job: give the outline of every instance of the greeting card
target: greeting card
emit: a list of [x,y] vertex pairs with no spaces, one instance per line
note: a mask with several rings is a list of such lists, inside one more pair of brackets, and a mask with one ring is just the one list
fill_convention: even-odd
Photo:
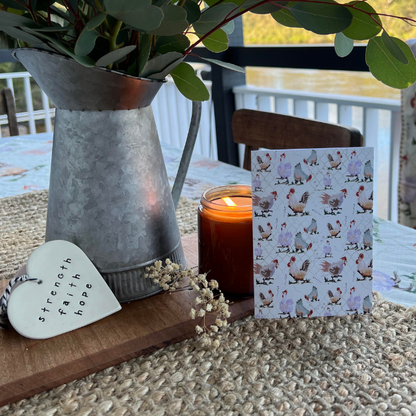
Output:
[[266,150],[252,151],[253,237],[255,304],[255,316],[261,318],[310,317],[370,313],[372,309],[373,238],[372,234],[373,204],[373,148],[332,148],[328,149]]

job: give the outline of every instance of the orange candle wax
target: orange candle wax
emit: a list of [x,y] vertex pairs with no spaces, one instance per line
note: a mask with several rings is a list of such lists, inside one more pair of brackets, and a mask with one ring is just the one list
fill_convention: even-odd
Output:
[[198,227],[199,271],[203,273],[208,273],[207,278],[217,280],[220,288],[224,293],[241,296],[248,296],[253,294],[253,270],[252,225],[252,210],[251,185],[231,185],[212,188],[203,194],[198,211]]

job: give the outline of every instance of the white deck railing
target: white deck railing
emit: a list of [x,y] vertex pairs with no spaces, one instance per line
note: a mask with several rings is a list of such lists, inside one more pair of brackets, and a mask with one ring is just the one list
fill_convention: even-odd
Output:
[[328,94],[323,94],[312,92],[281,90],[243,86],[233,88],[235,96],[237,109],[246,108],[274,112],[356,127],[361,131],[364,137],[364,145],[374,147],[375,153],[375,175],[376,180],[374,184],[376,204],[375,213],[380,217],[397,221],[397,197],[401,124],[400,115],[400,100]]
[[[400,101],[396,100],[353,96],[323,94],[310,92],[268,89],[249,86],[234,87],[237,109],[244,108],[255,109],[293,115],[356,127],[363,133],[366,146],[375,147],[375,176],[377,180],[375,184],[376,212],[378,216],[397,221],[397,196],[401,122],[400,117]],[[191,113],[191,102],[183,97],[177,90],[172,81],[168,81],[162,88],[152,105],[161,141],[182,148],[186,139]],[[18,122],[29,124],[29,134],[36,134],[36,120],[43,120],[47,132],[53,132],[52,126],[55,110],[50,105],[48,98],[42,91],[42,108],[34,110],[29,72],[0,74],[0,80],[6,80],[7,86],[14,92],[14,80],[23,79],[25,103],[25,111],[17,113]],[[215,121],[212,100],[203,103],[201,125],[195,148],[197,153],[217,160],[217,147],[215,129]],[[0,125],[8,123],[5,115],[0,117]],[[211,91],[211,83],[206,81],[207,88]]]

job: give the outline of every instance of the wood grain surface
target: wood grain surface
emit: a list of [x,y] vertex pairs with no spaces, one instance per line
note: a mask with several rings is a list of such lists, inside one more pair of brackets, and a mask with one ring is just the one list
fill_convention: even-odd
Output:
[[[162,293],[143,300],[122,304],[122,310],[111,316],[88,326],[47,340],[33,340],[22,337],[13,328],[0,331],[0,366],[2,373],[0,380],[0,406],[14,402],[125,361],[194,336],[196,321],[189,318],[189,312],[195,295],[191,290],[172,294]],[[230,305],[231,315],[230,322],[253,314],[253,297],[242,300],[235,301]],[[198,264],[197,251],[197,235],[193,234],[181,239],[190,268]],[[7,285],[7,281],[0,281],[0,291]]]

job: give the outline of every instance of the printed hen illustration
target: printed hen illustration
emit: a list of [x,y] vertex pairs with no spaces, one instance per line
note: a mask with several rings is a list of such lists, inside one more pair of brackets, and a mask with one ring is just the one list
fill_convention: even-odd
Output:
[[285,317],[290,318],[291,314],[291,313],[293,310],[293,300],[287,298],[288,293],[285,289],[282,293],[282,299],[279,304],[279,307],[281,311],[280,315],[288,315]]
[[361,305],[361,298],[360,296],[355,294],[356,289],[354,288],[356,287],[352,287],[350,290],[350,296],[347,300],[348,312],[352,312],[357,314],[359,309]]
[[[356,151],[354,150],[351,154],[347,169],[348,171],[348,181],[353,181],[358,182],[359,178],[360,173],[361,175],[362,169],[362,163],[357,157]],[[354,179],[349,179],[352,178]]]
[[338,238],[342,237],[340,235],[342,225],[339,220],[337,220],[334,226],[330,223],[327,224],[327,226],[329,233],[329,238]]
[[313,285],[311,292],[307,295],[305,295],[305,299],[311,302],[318,301],[319,301],[318,296],[318,291],[316,287],[314,286]]
[[278,242],[279,246],[278,245],[279,251],[277,252],[290,252],[290,248],[293,242],[292,233],[286,230],[286,223],[282,223],[281,227],[281,231],[279,234],[278,238]]
[[277,184],[289,184],[289,178],[291,174],[292,168],[292,167],[291,163],[287,162],[284,161],[287,154],[283,153],[282,153],[280,157],[280,162],[278,166],[277,167]]
[[372,249],[373,241],[372,234],[370,230],[371,229],[366,229],[363,236],[363,246],[364,250],[370,250]]
[[271,171],[267,169],[271,166],[271,157],[269,153],[266,153],[264,157],[262,159],[261,157],[257,155],[256,158],[259,169],[257,170],[258,172],[262,171],[269,172]]
[[357,211],[357,214],[361,214],[366,212],[369,211],[369,213],[373,213],[373,191],[369,192],[365,192],[365,188],[362,184],[356,194],[358,198],[358,204],[361,208],[364,211],[362,212]]
[[295,252],[299,252],[303,253],[305,250],[307,251],[311,249],[312,247],[312,243],[310,243],[308,244],[303,238],[300,231],[295,236],[295,243],[294,241],[295,248]]
[[302,170],[300,162],[295,165],[294,172],[294,183],[297,184],[301,185],[305,183],[303,181],[309,182],[312,178],[312,175],[310,174],[308,175]]
[[369,263],[365,261],[364,254],[360,253],[357,260],[356,259],[357,269],[358,273],[362,276],[362,280],[357,278],[357,281],[361,281],[367,279],[372,280],[373,276],[372,277],[373,271],[373,262],[372,258]]
[[329,172],[328,171],[323,179],[323,184],[325,189],[332,189],[332,181],[331,176]]
[[277,199],[277,191],[272,191],[269,196],[263,197],[259,197],[258,195],[254,194],[252,198],[254,207],[259,207],[262,214],[258,214],[255,209],[255,215],[258,216],[266,217],[265,213],[269,213],[272,210],[274,203]]
[[254,179],[252,184],[254,189],[254,191],[261,191],[262,189],[262,183],[259,174],[256,174],[256,175],[255,179]]
[[325,282],[335,282],[336,277],[337,278],[341,278],[342,276],[342,272],[344,267],[347,263],[347,258],[343,256],[340,260],[332,263],[326,262],[328,261],[323,261],[321,264],[321,270],[326,273],[329,273],[331,276],[331,280],[328,280],[325,276]]
[[313,310],[312,309],[308,311],[304,306],[302,302],[302,299],[299,299],[296,303],[296,309],[295,307],[297,317],[309,317],[313,314]]
[[330,154],[327,155],[330,166],[328,169],[330,170],[335,169],[335,170],[339,170],[342,168],[339,168],[339,167],[341,163],[342,156],[340,151],[336,151],[336,156],[334,157]]
[[294,282],[289,282],[289,284],[303,283],[307,283],[311,281],[309,279],[305,279],[306,274],[308,273],[308,269],[310,264],[310,260],[305,260],[302,265],[300,269],[298,267],[295,262],[296,262],[296,257],[292,256],[289,263],[287,265],[289,268],[289,275],[296,281]]
[[347,237],[348,243],[346,243],[350,246],[355,246],[355,250],[359,248],[358,243],[360,242],[361,238],[361,232],[356,226],[355,220],[350,221],[350,229],[348,230]]
[[325,214],[335,215],[334,211],[338,211],[341,210],[341,207],[344,200],[347,196],[347,191],[346,189],[342,189],[339,193],[331,195],[324,193],[321,196],[321,203],[328,206],[330,209],[330,211],[323,210]]
[[364,169],[364,181],[367,181],[372,182],[373,180],[373,168],[370,160],[369,160],[365,162]]
[[256,245],[254,252],[254,253],[257,261],[258,260],[263,258],[263,251],[260,243],[257,243],[257,247]]
[[267,223],[265,230],[259,223],[258,228],[258,230],[260,234],[261,238],[258,239],[262,241],[264,240],[269,241],[272,241],[268,239],[271,237],[273,227],[272,227],[270,223]]
[[307,165],[311,166],[315,165],[319,165],[319,163],[317,163],[317,154],[316,150],[312,150],[310,155],[308,158],[304,159],[303,158],[303,162]]
[[261,275],[263,279],[263,284],[267,280],[271,280],[277,268],[279,263],[277,259],[274,259],[270,264],[263,266],[262,266],[258,263],[254,263],[254,273],[258,275]]
[[289,199],[288,205],[293,214],[288,214],[288,216],[295,216],[298,214],[304,215],[308,215],[308,214],[305,210],[310,194],[307,191],[303,193],[300,199],[299,200],[295,194],[295,189],[291,188],[288,195],[287,196],[288,201]]
[[304,228],[304,232],[308,234],[319,234],[319,232],[317,230],[317,223],[315,219],[313,218],[312,217],[311,223],[308,227]]
[[331,290],[328,290],[328,294],[330,302],[329,305],[333,304],[334,305],[340,304],[339,303],[340,299],[341,301],[342,292],[339,287],[337,287],[335,295]]
[[266,295],[264,295],[261,291],[259,295],[263,305],[259,307],[271,307],[271,303],[272,305],[274,295],[272,291],[270,289]]

